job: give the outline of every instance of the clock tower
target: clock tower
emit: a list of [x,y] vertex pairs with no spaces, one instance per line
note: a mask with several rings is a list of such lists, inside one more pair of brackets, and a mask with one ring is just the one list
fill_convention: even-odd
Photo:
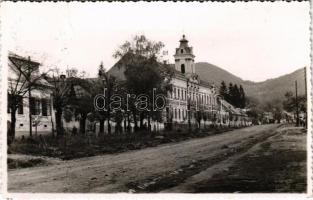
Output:
[[182,39],[179,41],[180,43],[179,47],[177,48],[176,49],[174,57],[175,59],[175,69],[183,74],[195,74],[195,67],[194,60],[195,56],[193,54],[193,48],[188,45],[188,41],[185,37],[185,35],[183,35]]

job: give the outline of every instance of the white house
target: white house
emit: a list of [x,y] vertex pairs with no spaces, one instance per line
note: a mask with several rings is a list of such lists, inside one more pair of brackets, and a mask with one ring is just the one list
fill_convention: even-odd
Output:
[[[19,137],[23,135],[28,137],[30,130],[30,116],[32,120],[32,133],[36,134],[36,128],[37,130],[37,134],[51,133],[53,120],[52,113],[52,92],[50,88],[50,84],[44,79],[40,77],[39,73],[39,69],[40,63],[33,61],[29,58],[26,58],[10,53],[8,57],[8,79],[7,100],[8,98],[7,107],[7,116],[8,122],[11,122],[11,114],[10,104],[12,100],[12,95],[17,95],[19,98],[18,108],[16,112],[16,117],[15,136]],[[33,89],[29,92],[27,88],[29,82],[26,77],[28,76],[28,72],[32,74],[30,76],[32,81],[36,82],[37,89]],[[39,79],[35,81],[34,79]]]

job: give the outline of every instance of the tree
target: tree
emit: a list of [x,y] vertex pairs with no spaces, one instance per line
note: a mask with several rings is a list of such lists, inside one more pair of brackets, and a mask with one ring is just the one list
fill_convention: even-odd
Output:
[[55,69],[52,69],[50,74],[46,77],[47,80],[52,86],[53,103],[55,111],[55,116],[56,128],[57,136],[63,136],[64,134],[63,126],[62,121],[62,117],[63,109],[68,105],[70,100],[70,96],[69,94],[71,90],[71,86],[70,81],[68,81],[65,75],[60,73],[60,70],[57,68],[53,68]]
[[241,104],[240,93],[239,89],[236,83],[233,88],[232,96],[233,102],[232,102],[234,106],[238,108],[238,106],[239,108]]
[[[104,93],[104,89],[105,85],[104,82],[102,75],[102,73],[105,73],[105,68],[104,70],[103,62],[101,62],[98,69],[98,78],[94,84],[95,90],[100,94]],[[104,135],[104,127],[106,112],[103,110],[96,110],[96,117],[98,118],[100,127],[99,128],[99,135],[100,137],[103,133]],[[102,99],[99,99],[98,103],[99,107],[103,107],[105,103],[106,102]]]
[[126,78],[126,87],[128,94],[143,95],[148,96],[151,101],[149,101],[147,106],[147,110],[143,111],[138,111],[134,104],[129,107],[132,111],[135,125],[135,130],[137,130],[137,114],[140,119],[140,127],[143,128],[143,121],[146,117],[148,121],[149,131],[150,129],[150,121],[153,116],[157,117],[159,113],[155,111],[151,111],[152,105],[152,101],[153,89],[155,89],[157,93],[162,93],[166,95],[169,88],[170,82],[173,72],[169,66],[165,64],[160,63],[159,57],[161,50],[165,45],[161,42],[157,42],[149,40],[143,35],[133,37],[132,41],[127,41],[118,48],[113,55],[113,57],[121,59],[124,67],[126,68],[124,73]]
[[292,92],[290,91],[289,91],[285,93],[285,100],[283,102],[283,108],[288,112],[296,113],[297,106],[297,102],[298,100],[298,108],[300,112],[306,113],[307,111],[307,99],[305,95],[302,95],[298,96],[297,101],[296,98]]
[[[110,102],[111,104],[111,98],[117,86],[117,81],[115,77],[110,75],[107,71],[106,73],[102,64],[101,64],[99,68],[99,70],[98,74],[99,78],[103,80],[103,85],[106,90],[105,91],[106,103],[105,101],[106,111],[106,116],[108,129],[108,133],[110,136],[111,132],[111,127],[110,123],[111,115]],[[103,127],[102,124],[101,126]]]
[[32,116],[33,120],[32,119],[33,125],[35,128],[35,135],[37,135],[37,129],[39,125],[40,125],[42,121],[41,122],[41,117],[39,116]]
[[277,120],[277,123],[280,123],[283,116],[282,111],[282,107],[280,106],[278,106],[274,108],[273,115],[274,119]]
[[241,84],[239,88],[240,102],[240,106],[238,107],[243,108],[245,108],[246,104],[246,99],[244,90]]
[[198,124],[198,127],[200,130],[201,126],[201,121],[204,120],[205,122],[204,118],[204,114],[205,115],[203,107],[200,107],[200,109],[196,111],[195,116],[196,120]]
[[229,83],[228,90],[228,98],[229,104],[230,102],[233,106],[234,104],[234,95],[235,97],[234,91],[234,87],[232,83]]
[[[136,57],[129,58],[132,59],[130,60],[134,59],[135,63],[138,56],[148,59],[154,57],[154,58],[158,58],[162,49],[164,45],[161,41],[157,42],[149,40],[143,35],[137,35],[133,37],[131,41],[126,41],[114,52],[113,57],[116,58],[121,58],[128,54],[136,55]],[[129,59],[128,62],[130,61]]]
[[143,121],[146,117],[148,121],[148,126],[151,127],[150,120],[153,115],[158,115],[157,113],[161,111],[152,111],[153,99],[153,90],[157,94],[162,94],[166,95],[168,87],[166,87],[167,82],[165,80],[166,76],[162,74],[162,66],[157,62],[155,58],[150,58],[136,64],[132,64],[128,66],[125,72],[126,82],[127,91],[132,94],[134,94],[137,96],[142,95],[146,95],[149,101],[146,110],[133,110],[139,113],[140,121],[140,127],[143,128]]
[[[23,100],[28,93],[28,99],[30,102],[31,96],[31,91],[36,90],[34,89],[43,91],[48,88],[40,82],[45,77],[46,73],[39,73],[39,67],[40,63],[32,61],[29,56],[28,59],[15,55],[9,55],[9,70],[10,76],[8,79],[8,110],[11,114],[11,121],[9,124],[10,127],[7,129],[11,130],[7,132],[10,134],[8,136],[9,142],[12,142],[15,138],[16,114],[17,110],[23,108]],[[30,111],[29,114],[30,136],[32,136],[32,114]]]
[[223,80],[221,83],[221,84],[219,92],[222,97],[227,101],[228,101],[228,92],[226,84]]
[[[79,116],[80,126],[80,130],[79,130],[82,135],[84,135],[86,127],[85,127],[88,114],[93,112],[94,111],[94,107],[92,103],[93,101],[94,96],[96,95],[96,91],[94,89],[94,84],[90,82],[86,79],[78,77],[69,77],[68,81],[70,85],[70,88],[68,104],[70,107],[74,109],[76,117],[78,114]],[[75,87],[79,89],[80,90],[79,94],[76,94],[75,89]]]

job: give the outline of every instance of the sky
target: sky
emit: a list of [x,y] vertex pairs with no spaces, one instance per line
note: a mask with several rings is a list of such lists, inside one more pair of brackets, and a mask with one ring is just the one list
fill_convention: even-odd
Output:
[[112,55],[119,46],[136,35],[143,34],[150,40],[163,42],[169,54],[165,57],[170,63],[174,63],[173,57],[175,49],[179,45],[179,41],[184,33],[191,46],[194,46],[195,62],[207,62],[218,66],[245,80],[260,81],[290,73],[302,67],[310,65],[310,29],[309,2],[280,2],[242,2],[230,3],[208,2],[202,3],[194,2],[190,3],[158,2],[150,3],[146,2],[112,3],[83,3],[75,2],[67,3],[61,2],[57,3],[3,2],[1,11],[2,25],[2,35],[4,51],[8,50],[23,56],[39,61],[45,68],[58,67],[62,70],[75,67],[80,71],[86,71],[88,76],[92,77],[96,76],[98,67],[101,61],[108,70],[117,61]]

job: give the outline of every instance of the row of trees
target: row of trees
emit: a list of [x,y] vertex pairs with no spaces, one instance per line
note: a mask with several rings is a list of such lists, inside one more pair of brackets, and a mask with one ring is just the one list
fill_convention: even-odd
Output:
[[[60,73],[59,69],[55,68],[43,73],[38,71],[39,63],[23,60],[13,60],[14,68],[17,77],[9,81],[8,95],[11,98],[9,107],[11,112],[11,122],[8,131],[10,138],[14,139],[15,135],[15,130],[16,114],[20,102],[20,98],[31,97],[32,90],[40,90],[43,92],[52,91],[53,106],[55,114],[55,124],[56,130],[51,130],[58,136],[64,135],[64,130],[62,122],[62,118],[67,118],[69,121],[73,116],[79,118],[80,124],[80,132],[84,135],[86,127],[85,126],[88,115],[98,119],[100,123],[100,133],[104,133],[104,124],[107,120],[108,134],[111,134],[111,130],[110,121],[114,120],[116,124],[117,130],[121,130],[121,124],[124,118],[124,127],[130,127],[130,121],[133,120],[135,127],[135,131],[144,128],[144,120],[148,120],[148,127],[151,131],[151,120],[161,120],[161,111],[152,111],[152,92],[154,88],[158,94],[165,94],[171,89],[170,82],[173,72],[170,67],[159,62],[160,51],[165,45],[161,42],[156,42],[148,40],[144,35],[134,37],[131,41],[127,41],[120,46],[114,53],[115,58],[119,59],[118,66],[125,68],[125,80],[119,82],[116,78],[105,71],[103,64],[100,63],[98,77],[95,79],[87,79],[79,74],[76,69],[67,70],[65,74]],[[143,94],[149,97],[148,105],[149,111],[138,111],[135,107],[135,102],[132,98],[128,103],[129,111],[124,107],[119,111],[111,111],[109,106],[111,97],[116,94],[126,97],[127,93],[137,95]],[[105,87],[107,111],[95,110],[93,103],[94,97],[98,94],[103,94]],[[76,85],[83,89],[83,93],[77,94],[75,90]],[[32,122],[30,118],[30,136],[32,136]],[[50,85],[44,85],[41,80],[46,80]],[[28,66],[35,63],[36,67]],[[126,107],[126,101],[121,104]]]
[[307,113],[307,100],[305,95],[301,95],[296,98],[293,92],[289,91],[285,93],[285,99],[275,99],[269,102],[263,102],[263,103],[258,100],[250,96],[247,100],[247,106],[248,110],[247,114],[254,120],[254,123],[262,122],[267,123],[266,118],[269,118],[274,121],[280,123],[283,118],[287,122],[291,122],[291,120],[296,118],[297,108],[299,113]]
[[226,81],[222,81],[219,92],[220,94],[225,100],[233,105],[238,108],[245,108],[246,106],[246,96],[243,88],[241,84],[238,88],[237,84],[229,83],[228,88],[227,86],[225,82]]

